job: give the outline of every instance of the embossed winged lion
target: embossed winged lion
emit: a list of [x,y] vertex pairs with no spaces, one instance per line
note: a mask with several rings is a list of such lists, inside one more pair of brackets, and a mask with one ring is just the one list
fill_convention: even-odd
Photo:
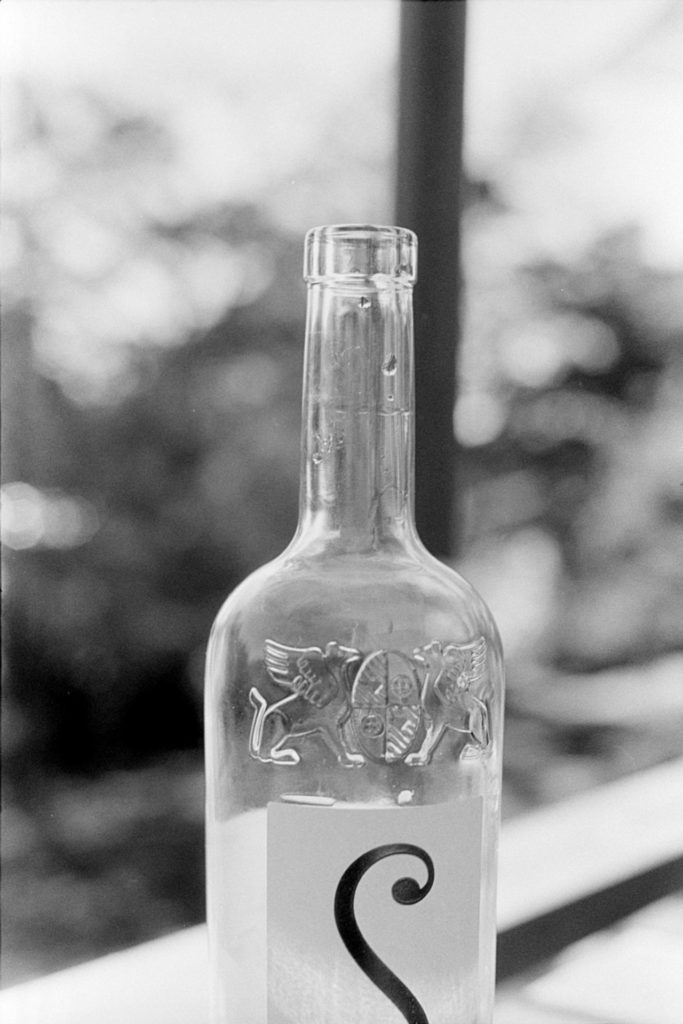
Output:
[[426,765],[446,731],[450,729],[469,736],[470,743],[481,749],[486,749],[490,741],[488,708],[471,690],[486,680],[486,639],[482,637],[474,641],[464,644],[434,642],[414,651],[414,658],[425,667],[421,700],[426,722],[425,735],[419,750],[406,756],[406,764]]
[[[300,762],[300,754],[291,743],[295,740],[317,734],[336,755],[340,763],[350,766],[364,763],[365,757],[346,749],[341,731],[351,712],[349,697],[353,674],[363,660],[361,652],[332,641],[323,650],[319,647],[295,648],[269,639],[265,641],[265,663],[267,671],[274,683],[288,691],[285,697],[270,703],[256,687],[251,688],[249,696],[255,711],[249,738],[249,749],[251,756],[263,762],[294,765]],[[266,725],[270,726],[267,741],[265,735]]]

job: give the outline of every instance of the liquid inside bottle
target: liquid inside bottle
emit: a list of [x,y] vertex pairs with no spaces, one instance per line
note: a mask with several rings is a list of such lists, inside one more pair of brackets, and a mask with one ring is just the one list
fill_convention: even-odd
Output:
[[214,623],[207,656],[206,713],[208,913],[215,1024],[491,1024],[494,985],[496,856],[500,792],[503,688],[502,655],[497,630],[483,601],[461,577],[430,556],[419,540],[413,522],[413,421],[412,288],[415,280],[416,238],[402,228],[344,225],[313,229],[306,238],[305,275],[308,283],[299,524],[288,549],[243,582],[227,600]]

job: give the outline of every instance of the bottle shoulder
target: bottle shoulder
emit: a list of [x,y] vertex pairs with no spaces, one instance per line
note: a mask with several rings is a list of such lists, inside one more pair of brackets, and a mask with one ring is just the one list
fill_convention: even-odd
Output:
[[497,649],[500,642],[495,624],[486,604],[471,584],[454,569],[430,555],[424,548],[389,552],[329,553],[307,553],[290,549],[243,580],[224,603],[214,623],[213,634],[251,636],[259,644],[265,635],[277,633],[283,642],[304,645],[330,642],[414,645],[433,640],[465,642],[482,635]]

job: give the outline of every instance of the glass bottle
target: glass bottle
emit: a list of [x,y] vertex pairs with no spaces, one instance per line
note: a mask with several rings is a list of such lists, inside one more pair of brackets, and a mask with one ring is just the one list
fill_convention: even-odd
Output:
[[308,285],[299,524],[287,550],[242,582],[223,605],[212,630],[207,659],[206,712],[208,917],[215,1024],[490,1024],[494,989],[496,856],[500,793],[503,687],[502,649],[492,617],[470,584],[425,551],[413,524],[413,417],[412,290],[416,273],[416,237],[403,228],[339,225],[313,229],[305,239],[305,275]]

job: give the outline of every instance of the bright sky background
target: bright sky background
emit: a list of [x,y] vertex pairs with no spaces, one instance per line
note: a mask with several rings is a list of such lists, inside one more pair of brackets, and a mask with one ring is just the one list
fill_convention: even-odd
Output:
[[[362,94],[396,63],[399,0],[4,0],[0,6],[1,60],[5,74],[63,83],[85,83],[147,109],[166,111],[183,141],[187,180],[207,196],[242,197],[267,184],[274,167],[286,174],[310,148],[335,96],[357,95],[362,126]],[[669,0],[470,0],[468,45],[466,154],[470,167],[486,170],[506,164],[505,179],[510,195],[537,223],[537,243],[552,247],[554,238],[578,247],[598,229],[631,220],[643,223],[648,256],[660,264],[679,265],[683,258],[681,181],[683,170],[683,5]],[[263,113],[248,131],[243,118],[231,118],[225,98],[229,90]],[[533,153],[516,153],[523,107],[535,109]],[[566,109],[558,123],[552,105],[559,101]],[[674,8],[666,24],[655,24]]]

